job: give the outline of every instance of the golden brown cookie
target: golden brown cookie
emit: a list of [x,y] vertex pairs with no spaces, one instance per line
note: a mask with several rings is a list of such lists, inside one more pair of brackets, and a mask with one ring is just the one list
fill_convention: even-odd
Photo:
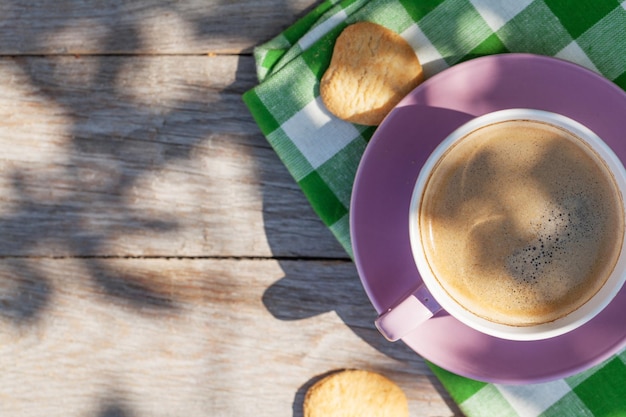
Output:
[[303,407],[304,417],[408,417],[408,404],[405,394],[395,383],[379,374],[373,372],[361,370],[344,370],[332,374],[315,383],[306,393]]
[[322,100],[330,112],[344,120],[363,125],[378,125],[394,106],[424,79],[422,67],[412,47],[398,34],[382,26],[369,22],[360,22],[348,26],[337,38],[330,64],[321,81],[320,92]]

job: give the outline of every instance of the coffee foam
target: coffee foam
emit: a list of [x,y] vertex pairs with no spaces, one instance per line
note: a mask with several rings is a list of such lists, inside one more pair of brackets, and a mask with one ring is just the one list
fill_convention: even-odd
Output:
[[421,220],[427,260],[436,277],[450,295],[472,312],[491,321],[520,326],[537,324],[555,320],[580,307],[600,289],[612,270],[619,254],[624,226],[623,211],[614,182],[598,157],[577,138],[561,129],[538,122],[510,121],[489,126],[469,135],[444,156],[429,180],[422,202]]

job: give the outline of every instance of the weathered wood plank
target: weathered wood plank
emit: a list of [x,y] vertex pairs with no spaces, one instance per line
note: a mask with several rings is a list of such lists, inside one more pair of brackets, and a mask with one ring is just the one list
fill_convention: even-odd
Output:
[[0,150],[0,255],[75,256],[196,256],[346,257],[345,253],[313,212],[304,196],[257,128],[240,95],[256,83],[252,58],[232,56],[162,56],[158,57],[30,57],[0,60]]
[[254,46],[275,36],[317,4],[319,0],[216,0],[212,1],[196,0],[143,0],[130,2],[107,0],[95,2],[71,0],[4,0],[0,4],[0,55],[41,54],[193,54],[250,52]]
[[[353,266],[347,262],[301,262],[266,260],[112,259],[5,259],[0,265],[0,399],[0,414],[19,416],[156,416],[175,415],[198,416],[300,416],[304,390],[319,376],[341,368],[359,368],[379,371],[401,385],[410,400],[411,416],[449,416],[455,412],[423,361],[401,344],[390,344],[378,335],[371,322],[373,310],[361,288]],[[24,308],[12,309],[15,301],[31,302],[31,314],[26,314]]]

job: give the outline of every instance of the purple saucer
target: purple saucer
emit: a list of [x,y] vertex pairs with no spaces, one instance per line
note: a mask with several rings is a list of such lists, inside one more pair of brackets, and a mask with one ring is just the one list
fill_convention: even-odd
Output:
[[[525,54],[502,54],[475,59],[455,66],[429,79],[408,95],[385,119],[372,138],[364,154],[356,176],[351,203],[351,234],[356,264],[364,288],[379,314],[422,282],[411,255],[408,231],[408,212],[411,193],[421,167],[432,151],[449,133],[470,119],[483,114],[508,108],[533,108],[562,114],[580,122],[602,137],[622,161],[626,161],[626,94],[619,87],[595,73],[572,63],[548,57]],[[574,331],[552,339],[528,342],[509,341],[482,334],[466,326],[444,312],[429,320],[403,339],[413,350],[436,365],[462,376],[489,382],[514,384],[543,382],[572,375],[599,363],[626,347],[626,285],[610,305],[594,319]]]

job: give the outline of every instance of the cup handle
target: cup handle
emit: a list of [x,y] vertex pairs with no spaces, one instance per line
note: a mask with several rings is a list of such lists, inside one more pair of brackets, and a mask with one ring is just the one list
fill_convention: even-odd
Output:
[[405,336],[442,309],[438,302],[433,297],[424,284],[423,284],[405,298],[401,300],[382,314],[375,320],[375,324],[380,333],[388,340],[394,342]]

